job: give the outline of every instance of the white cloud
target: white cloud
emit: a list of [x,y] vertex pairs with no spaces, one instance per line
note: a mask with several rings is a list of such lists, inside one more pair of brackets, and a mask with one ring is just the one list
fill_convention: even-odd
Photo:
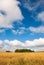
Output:
[[40,39],[35,39],[31,41],[29,40],[28,39],[25,43],[25,47],[29,49],[31,49],[35,51],[44,51],[44,38],[38,38]]
[[29,29],[31,32],[38,33],[44,33],[44,26],[39,26],[41,27],[29,27]]
[[0,51],[3,51],[4,45],[3,46],[3,42],[4,41],[0,40]]
[[[18,4],[20,4],[20,2],[16,0],[0,0],[0,24],[0,28],[12,28],[14,26],[12,25],[13,21],[16,21],[24,19],[23,18],[23,16],[19,7],[18,8]],[[1,12],[2,11],[3,11],[7,14],[5,15],[4,16]]]
[[25,43],[26,46],[36,46],[34,47],[44,46],[44,38],[39,38],[41,39],[35,39],[32,41],[27,40]]
[[18,46],[23,46],[25,45],[21,42],[17,40],[11,40],[13,41],[5,40],[4,39],[4,43],[6,43],[10,45],[11,45],[15,46],[13,45]]
[[1,41],[0,39],[0,46],[3,42],[2,39]]
[[2,41],[4,45],[1,49],[3,50],[1,51],[8,51],[6,50],[11,51],[16,51],[14,50],[18,48],[19,49],[24,47],[24,44],[21,42],[17,40],[10,40],[12,41],[8,40],[3,40],[5,41]]
[[[40,39],[35,39],[31,41],[30,40],[26,40],[24,44],[23,42],[16,40],[3,40],[5,41],[0,40],[0,51],[8,51],[6,50],[11,51],[15,51],[15,49],[20,48],[18,49],[22,48],[26,48],[30,49],[30,48],[34,50],[37,51],[42,51],[40,50],[44,51],[44,38],[38,38]],[[33,48],[34,48],[35,49],[33,49]]]
[[37,16],[38,20],[39,20],[43,22],[44,22],[44,11],[40,12]]

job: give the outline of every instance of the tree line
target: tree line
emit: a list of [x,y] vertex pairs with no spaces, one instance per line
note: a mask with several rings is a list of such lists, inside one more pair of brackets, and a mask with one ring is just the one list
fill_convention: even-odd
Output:
[[[13,52],[35,52],[33,50],[29,49],[17,49]],[[12,52],[10,51],[5,51],[8,52]]]

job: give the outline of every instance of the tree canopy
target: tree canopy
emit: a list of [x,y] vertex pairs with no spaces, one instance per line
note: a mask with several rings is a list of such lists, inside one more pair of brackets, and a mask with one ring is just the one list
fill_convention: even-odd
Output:
[[15,52],[35,52],[33,50],[29,49],[16,49]]

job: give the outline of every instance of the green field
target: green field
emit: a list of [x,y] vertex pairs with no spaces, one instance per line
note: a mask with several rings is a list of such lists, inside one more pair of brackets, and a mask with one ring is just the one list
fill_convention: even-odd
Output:
[[25,53],[21,53],[9,52],[0,52],[0,65],[44,65],[44,52],[33,52]]

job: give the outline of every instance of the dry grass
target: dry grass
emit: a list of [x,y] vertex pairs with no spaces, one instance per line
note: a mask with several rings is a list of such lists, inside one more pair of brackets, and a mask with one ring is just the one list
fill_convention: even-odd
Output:
[[44,52],[38,52],[26,53],[15,53],[9,52],[11,53],[5,52],[0,52],[0,65],[44,65]]

